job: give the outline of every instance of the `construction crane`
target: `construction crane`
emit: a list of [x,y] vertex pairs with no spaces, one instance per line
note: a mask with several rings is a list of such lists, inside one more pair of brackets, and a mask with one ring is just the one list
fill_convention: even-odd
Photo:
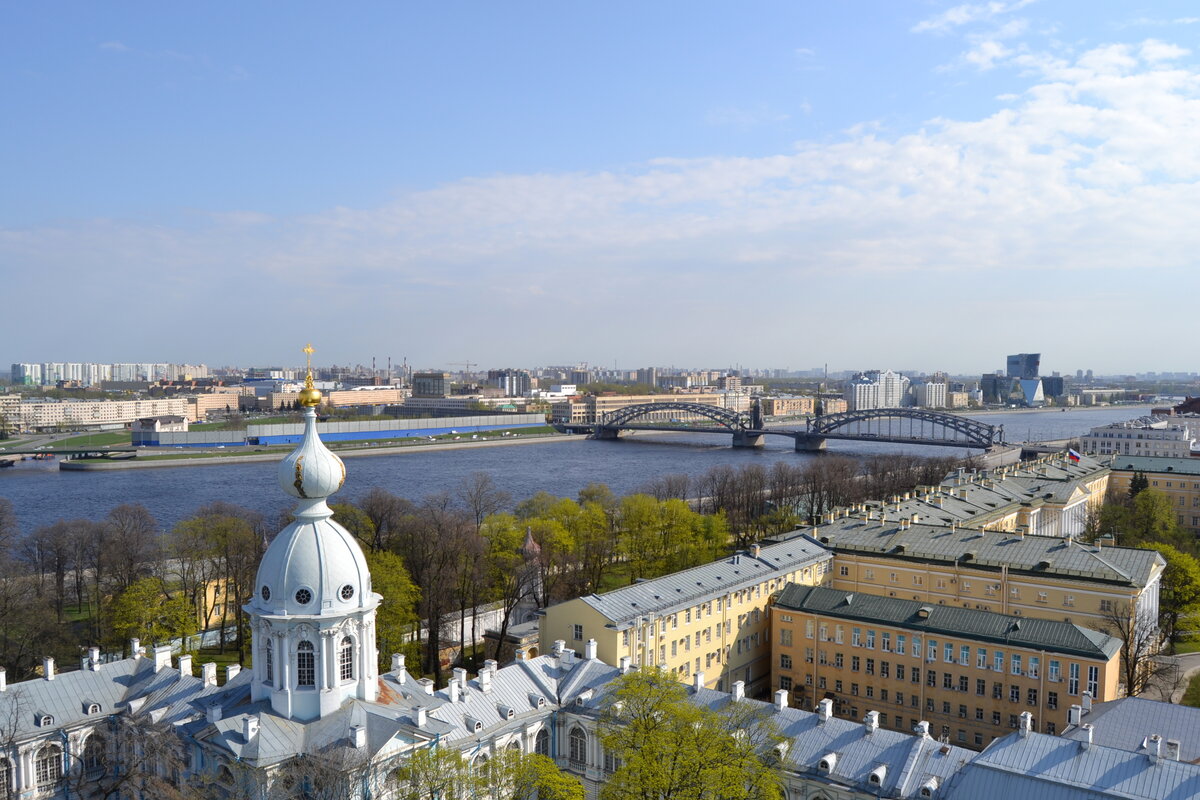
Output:
[[465,361],[467,362],[448,362],[448,366],[459,366],[464,368],[460,371],[464,374],[471,372],[471,367],[478,366],[477,362]]

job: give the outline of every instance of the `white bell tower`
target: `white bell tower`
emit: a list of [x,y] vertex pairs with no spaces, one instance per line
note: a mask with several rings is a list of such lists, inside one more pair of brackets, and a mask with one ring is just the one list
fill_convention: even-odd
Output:
[[268,548],[259,566],[253,598],[244,608],[250,617],[253,636],[253,700],[269,698],[274,711],[287,718],[305,721],[317,719],[339,709],[348,698],[375,701],[378,689],[375,619],[381,596],[372,592],[370,576],[364,554],[352,535],[334,520],[326,499],[340,489],[345,479],[345,465],[321,442],[316,429],[316,408],[322,398],[314,386],[310,364],[300,402],[304,409],[304,434],[299,446],[279,464],[277,475],[282,490],[300,500],[294,521],[280,532]]

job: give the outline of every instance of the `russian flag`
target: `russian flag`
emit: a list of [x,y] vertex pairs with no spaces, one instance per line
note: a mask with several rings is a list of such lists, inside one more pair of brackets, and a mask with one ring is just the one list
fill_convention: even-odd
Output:
[[1081,455],[1073,449],[1068,449],[1068,455],[1069,459],[1073,462],[1079,462],[1081,458]]

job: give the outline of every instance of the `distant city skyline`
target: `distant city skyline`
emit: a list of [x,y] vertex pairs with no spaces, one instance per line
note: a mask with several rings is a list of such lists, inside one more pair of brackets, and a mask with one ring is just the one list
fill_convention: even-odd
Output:
[[16,4],[5,9],[0,95],[10,121],[0,155],[8,191],[0,195],[0,256],[8,360],[113,361],[141,358],[197,363],[296,364],[303,341],[314,340],[322,363],[357,364],[370,354],[428,368],[468,360],[494,366],[586,361],[629,368],[676,363],[884,369],[916,364],[957,374],[995,371],[1011,352],[1041,352],[1044,374],[1091,369],[1098,375],[1189,370],[1193,329],[1185,299],[1200,293],[1200,141],[1200,16],[1189,2],[1155,2],[1151,11],[1072,0],[827,4],[778,2],[727,4],[359,4],[352,15],[317,2],[259,5]]

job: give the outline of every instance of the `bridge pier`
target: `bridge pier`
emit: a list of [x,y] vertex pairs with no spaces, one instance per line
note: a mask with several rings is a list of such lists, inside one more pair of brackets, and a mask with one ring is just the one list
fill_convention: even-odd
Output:
[[593,438],[600,440],[615,440],[619,438],[620,430],[616,428],[612,428],[600,426],[596,426],[593,433]]
[[739,431],[733,433],[733,441],[732,446],[736,448],[755,448],[764,446],[764,435],[760,433],[752,433]]
[[795,450],[798,452],[820,452],[826,450],[826,441],[825,437],[802,433],[795,436]]

